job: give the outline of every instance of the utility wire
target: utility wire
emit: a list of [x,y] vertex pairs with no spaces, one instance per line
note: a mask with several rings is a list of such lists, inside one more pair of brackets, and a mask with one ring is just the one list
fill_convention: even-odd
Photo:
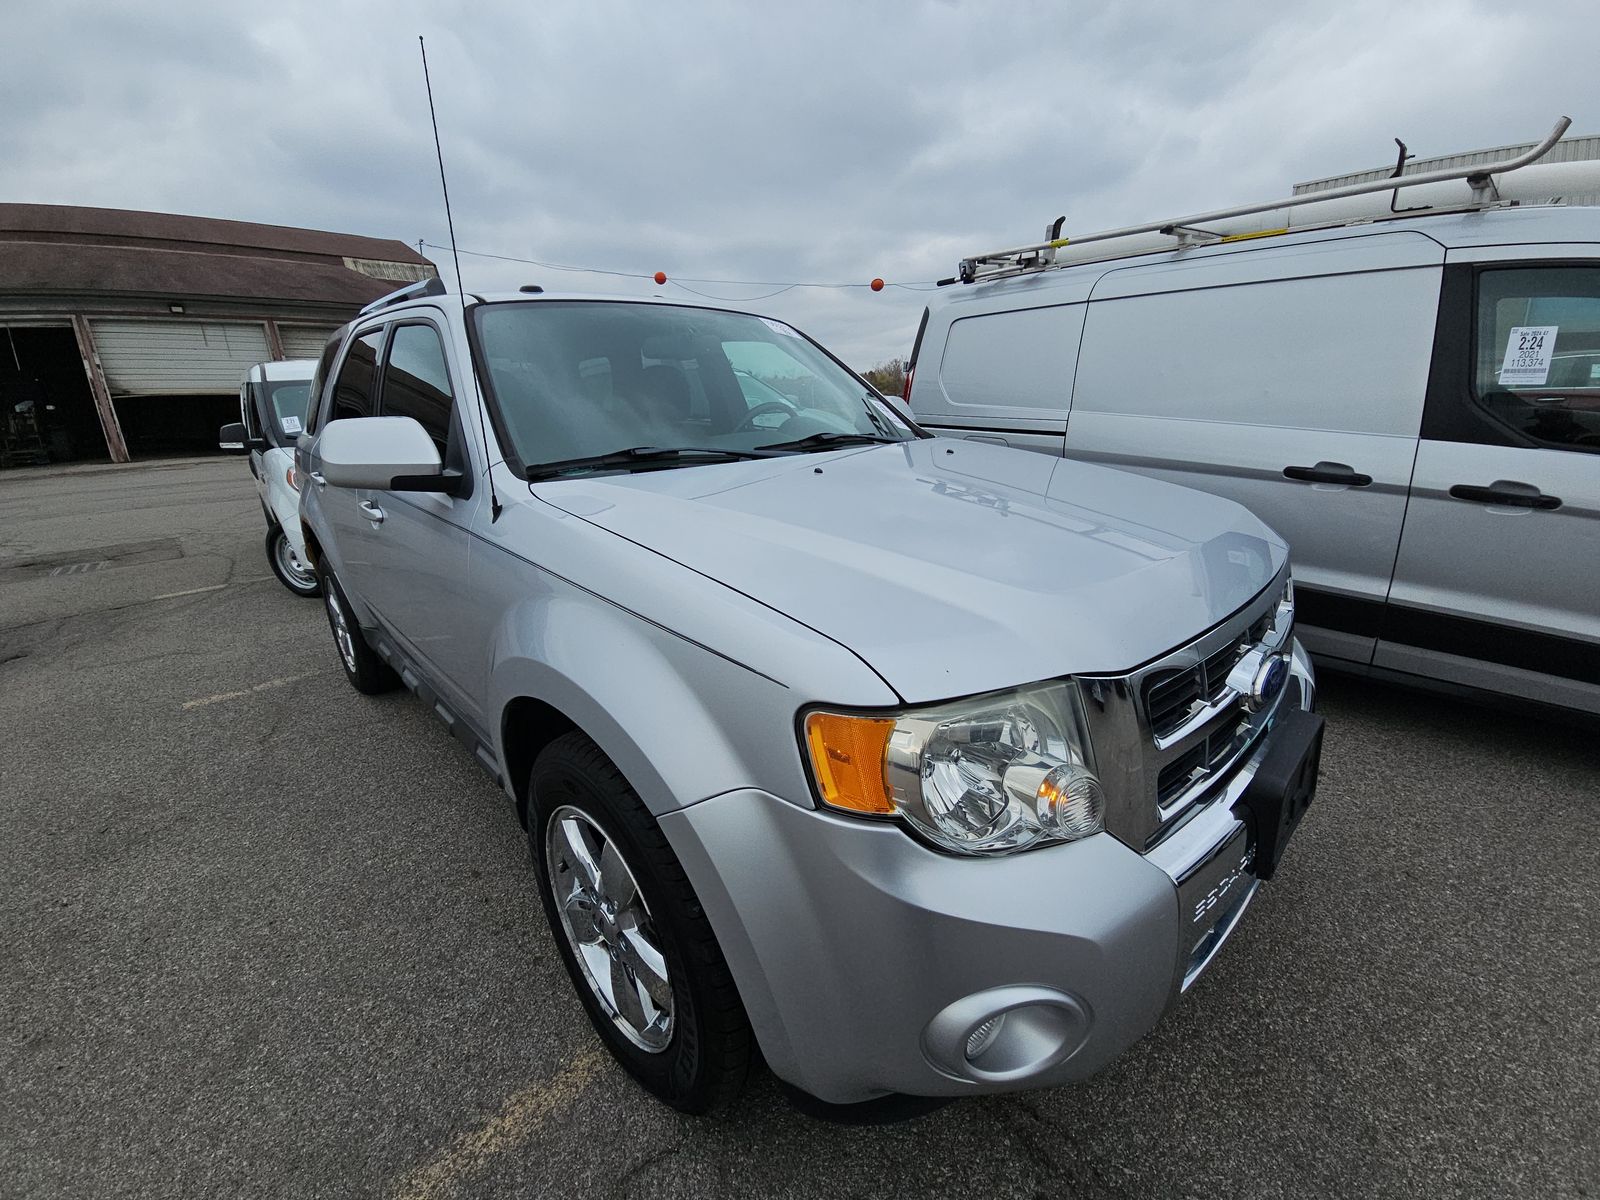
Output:
[[[841,290],[848,289],[870,289],[872,284],[855,282],[839,283],[800,281],[791,282],[669,276],[667,281],[695,295],[710,299],[754,301],[769,298],[797,288]],[[654,281],[654,274],[645,272],[632,272],[555,263],[527,258],[463,249],[454,252],[493,260],[534,266],[550,270]],[[689,287],[687,283],[747,287],[771,287],[777,289],[759,296],[728,297],[714,295]],[[910,291],[934,291],[937,286],[933,281],[906,283],[885,281],[885,286]],[[426,247],[438,250],[453,250],[455,248],[424,242]]]

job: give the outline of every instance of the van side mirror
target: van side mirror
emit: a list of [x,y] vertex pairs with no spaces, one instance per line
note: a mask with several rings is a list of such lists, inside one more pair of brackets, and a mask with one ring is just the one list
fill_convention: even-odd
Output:
[[234,422],[221,427],[218,436],[218,449],[237,454],[243,454],[255,449],[265,449],[265,443],[260,439],[250,439],[245,424],[238,422]]
[[337,487],[395,491],[424,491],[454,494],[461,477],[458,472],[445,472],[433,440],[415,419],[408,417],[360,417],[331,421],[322,429],[315,442],[313,455],[326,482]]

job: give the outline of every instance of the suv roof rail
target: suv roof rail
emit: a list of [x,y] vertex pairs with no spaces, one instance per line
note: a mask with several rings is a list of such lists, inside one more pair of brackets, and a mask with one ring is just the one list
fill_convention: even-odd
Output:
[[[1468,208],[1481,208],[1499,200],[1492,176],[1517,170],[1542,158],[1563,136],[1572,122],[1563,115],[1544,139],[1520,155],[1495,162],[1453,167],[1407,175],[1360,182],[1341,187],[1072,237],[1059,236],[1064,219],[1059,217],[1047,231],[1046,241],[974,255],[960,260],[957,277],[939,281],[940,285],[964,283],[1048,268],[1056,264],[1056,252],[1064,247],[1151,234],[1174,236],[1178,248],[1257,238],[1289,232],[1288,228],[1224,232],[1199,227],[1226,220],[1373,193],[1396,193],[1400,188],[1465,179],[1472,191]],[[1370,220],[1379,215],[1417,215],[1421,210],[1393,211],[1392,207],[1339,221]],[[1124,254],[1151,253],[1152,247],[1143,243],[1136,249],[1126,249]],[[1105,257],[1119,257],[1114,249]]]
[[372,301],[360,309],[357,315],[364,316],[390,306],[409,300],[447,294],[442,280],[436,275],[407,285]]

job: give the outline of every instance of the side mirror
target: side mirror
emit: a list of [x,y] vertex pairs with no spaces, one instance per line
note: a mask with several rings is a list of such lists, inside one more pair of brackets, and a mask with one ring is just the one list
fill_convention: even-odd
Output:
[[395,491],[454,492],[460,478],[459,473],[444,471],[434,441],[415,419],[407,417],[366,417],[335,420],[325,426],[316,440],[313,455],[326,482],[338,487]]
[[223,425],[219,430],[218,439],[219,449],[233,453],[242,454],[248,451],[248,436],[245,424],[238,422]]

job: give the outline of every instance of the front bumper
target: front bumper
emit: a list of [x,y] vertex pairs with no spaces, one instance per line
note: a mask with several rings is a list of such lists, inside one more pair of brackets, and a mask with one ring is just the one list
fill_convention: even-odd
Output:
[[[1230,810],[1271,738],[1270,733],[1219,797],[1148,854],[1141,855],[1108,834],[999,859],[964,859],[931,851],[895,827],[798,807],[768,793],[749,789],[721,795],[664,816],[660,821],[717,933],[765,1057],[778,1076],[827,1102],[848,1103],[890,1093],[954,1096],[1057,1085],[1093,1075],[1143,1036],[1212,959],[1254,896],[1258,882],[1248,874],[1248,833]],[[1308,659],[1296,645],[1292,668],[1302,706],[1310,709],[1315,691]],[[970,1062],[964,1050],[1000,1012],[1006,1014],[989,1047]]]

